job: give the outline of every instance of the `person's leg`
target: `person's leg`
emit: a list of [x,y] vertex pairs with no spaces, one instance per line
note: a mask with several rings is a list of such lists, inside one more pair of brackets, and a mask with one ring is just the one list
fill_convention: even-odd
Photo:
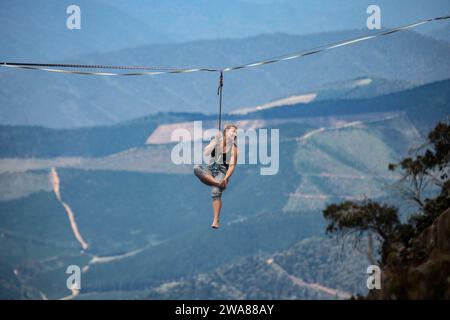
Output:
[[[216,229],[219,228],[219,224],[220,214],[222,206],[222,202],[221,198],[223,190],[219,187],[214,186],[211,191],[211,195],[213,200],[212,202],[213,212],[213,221],[211,227]],[[219,171],[215,178],[215,180],[219,182],[220,183],[223,179],[225,175],[226,174],[220,171]]]
[[194,174],[204,183],[210,186],[217,187],[219,187],[221,181],[217,181],[210,172],[210,171],[205,168],[204,166],[200,165],[194,165]]
[[219,228],[219,222],[220,214],[222,206],[222,201],[220,197],[216,198],[213,198],[212,204],[213,208],[213,221],[211,227],[217,229]]

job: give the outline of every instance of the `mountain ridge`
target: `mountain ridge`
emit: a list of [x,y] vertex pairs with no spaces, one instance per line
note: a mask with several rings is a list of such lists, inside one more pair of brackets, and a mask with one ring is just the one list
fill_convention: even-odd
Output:
[[[55,128],[68,128],[116,123],[159,111],[217,112],[217,74],[203,73],[127,78],[88,77],[79,75],[67,75],[2,68],[0,80],[0,113],[3,124],[37,124]],[[298,93],[311,91],[327,83],[354,79],[359,77],[384,78],[388,80],[407,80],[416,85],[446,79],[450,70],[450,44],[427,37],[414,32],[407,31],[374,41],[288,62],[248,69],[244,71],[225,73],[224,102],[224,111],[228,112],[242,107],[262,104],[272,100]],[[71,62],[115,64],[119,61],[124,64],[139,65],[156,64],[160,66],[210,65],[233,65],[255,60],[255,52],[265,52],[265,57],[308,48],[363,33],[362,31],[347,31],[311,37],[307,36],[275,36],[250,38],[246,40],[208,41],[197,44],[170,45],[174,50],[167,50],[167,46],[152,45],[109,53],[106,57],[100,54],[80,56],[69,61]]]

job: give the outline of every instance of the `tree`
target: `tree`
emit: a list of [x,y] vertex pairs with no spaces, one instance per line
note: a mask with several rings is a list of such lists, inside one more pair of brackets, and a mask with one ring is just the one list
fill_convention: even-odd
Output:
[[443,188],[446,181],[448,181],[450,160],[450,127],[448,123],[438,122],[434,129],[428,135],[426,143],[416,151],[426,148],[423,154],[417,154],[414,159],[410,157],[405,158],[396,164],[389,164],[388,169],[393,171],[400,167],[403,173],[398,185],[406,196],[417,204],[420,209],[424,210],[428,199],[423,199],[424,192],[427,188],[432,187]]
[[351,201],[346,201],[340,204],[331,204],[323,211],[324,217],[329,223],[326,229],[327,234],[337,234],[344,238],[350,236],[354,245],[359,245],[359,243],[364,236],[374,234],[380,242],[384,244],[381,249],[383,255],[384,248],[395,241],[398,229],[400,228],[400,222],[397,208],[391,206],[385,205],[369,200],[359,203]]
[[[427,136],[427,143],[420,149],[425,149],[421,154],[417,154],[414,158],[408,157],[395,164],[389,164],[388,170],[402,169],[402,175],[399,184],[404,186],[404,193],[419,206],[419,212],[415,213],[404,223],[400,222],[397,208],[375,202],[371,200],[365,200],[361,202],[346,201],[339,204],[328,205],[323,212],[324,218],[329,222],[325,232],[332,234],[337,234],[342,236],[353,235],[353,241],[358,242],[367,234],[374,234],[381,243],[381,264],[386,263],[388,254],[391,250],[400,251],[407,249],[411,251],[409,247],[423,230],[430,226],[441,213],[450,207],[450,183],[449,179],[450,157],[450,126],[448,122],[439,122]],[[435,197],[425,199],[426,189],[431,186],[437,190]]]

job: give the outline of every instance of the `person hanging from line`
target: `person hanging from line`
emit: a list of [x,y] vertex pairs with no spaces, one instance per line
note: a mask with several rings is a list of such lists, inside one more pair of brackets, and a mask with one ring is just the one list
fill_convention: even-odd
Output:
[[230,178],[234,171],[237,161],[238,153],[239,153],[236,142],[237,136],[236,137],[237,126],[233,124],[229,124],[224,127],[223,134],[219,131],[211,141],[204,149],[204,155],[207,156],[211,155],[211,160],[210,164],[200,164],[194,165],[194,173],[201,182],[212,187],[211,192],[213,212],[213,221],[211,227],[215,229],[219,229],[219,223],[220,213],[222,206],[222,199],[221,201],[222,192],[228,186]]

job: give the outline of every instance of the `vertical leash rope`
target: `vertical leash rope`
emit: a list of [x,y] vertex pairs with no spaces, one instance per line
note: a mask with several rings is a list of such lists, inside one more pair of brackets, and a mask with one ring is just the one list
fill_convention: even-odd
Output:
[[219,85],[217,91],[217,95],[219,95],[219,118],[218,122],[219,132],[221,129],[221,116],[222,110],[222,97],[223,79],[223,71],[220,71]]

